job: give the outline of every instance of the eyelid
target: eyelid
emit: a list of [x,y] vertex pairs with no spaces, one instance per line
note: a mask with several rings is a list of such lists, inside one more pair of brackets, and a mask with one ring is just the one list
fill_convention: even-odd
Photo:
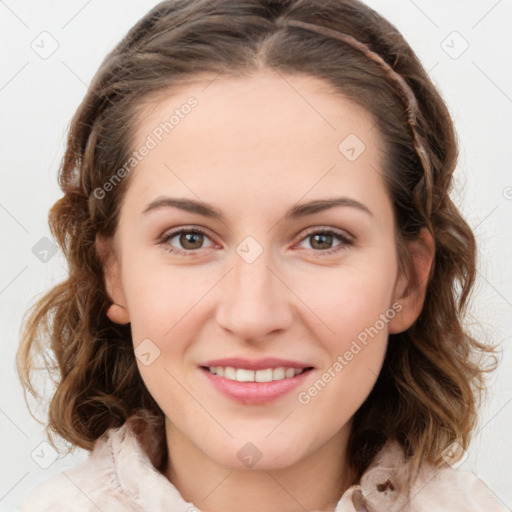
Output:
[[345,230],[340,229],[329,226],[315,226],[310,228],[306,228],[305,232],[301,232],[300,237],[297,241],[301,241],[309,236],[319,233],[329,233],[337,236],[343,239],[347,242],[353,243],[356,238]]
[[335,255],[348,248],[346,247],[355,245],[356,238],[347,232],[338,228],[327,226],[315,226],[310,228],[307,228],[305,232],[301,232],[300,236],[297,242],[294,242],[293,246],[301,243],[313,235],[318,234],[329,234],[339,239],[340,243],[328,249],[321,250],[309,249],[305,249],[309,253],[313,253],[317,257],[327,257],[333,255]]
[[180,234],[184,232],[195,232],[200,233],[204,235],[210,239],[213,245],[220,245],[215,240],[208,229],[201,226],[195,225],[182,225],[175,228],[170,229],[165,231],[164,234],[159,237],[157,243],[162,246],[163,246],[165,250],[170,250],[170,248],[178,253],[188,255],[193,255],[198,254],[200,250],[205,248],[194,250],[187,250],[172,246],[169,244],[169,240]]

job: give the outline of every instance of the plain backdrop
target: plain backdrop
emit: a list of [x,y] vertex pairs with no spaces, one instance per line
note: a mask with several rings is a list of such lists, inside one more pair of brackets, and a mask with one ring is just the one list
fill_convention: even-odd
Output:
[[[54,255],[47,220],[48,210],[60,196],[56,176],[63,152],[68,124],[100,62],[132,25],[156,3],[150,0],[128,2],[119,0],[55,0],[40,2],[33,0],[0,0],[0,40],[3,51],[0,66],[1,158],[0,219],[1,226],[0,297],[1,332],[0,353],[0,511],[15,510],[29,490],[51,476],[84,460],[88,452],[79,450],[57,461],[46,444],[42,426],[35,422],[28,412],[14,366],[22,314],[36,298],[65,277],[65,262],[59,249]],[[512,48],[512,0],[367,0],[368,4],[389,19],[405,36],[438,86],[452,113],[460,142],[460,155],[453,196],[474,230],[479,244],[478,278],[471,310],[471,330],[488,341],[501,343],[500,367],[489,381],[489,397],[481,412],[481,418],[466,459],[460,468],[475,472],[508,507],[512,509],[512,444],[510,433],[512,422],[512,353],[511,349],[512,277],[511,221],[512,217]]]

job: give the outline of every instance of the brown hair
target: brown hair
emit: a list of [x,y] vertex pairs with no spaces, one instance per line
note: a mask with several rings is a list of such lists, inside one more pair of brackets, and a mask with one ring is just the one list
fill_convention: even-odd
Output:
[[[115,233],[122,199],[130,180],[130,174],[100,200],[94,193],[120,169],[132,154],[134,127],[144,104],[205,73],[222,76],[246,76],[259,69],[273,69],[283,74],[302,73],[325,80],[338,93],[363,105],[373,116],[387,146],[383,174],[394,208],[401,271],[412,272],[404,242],[415,239],[423,226],[430,229],[437,249],[422,311],[416,322],[404,332],[390,337],[383,367],[372,391],[355,415],[349,445],[348,462],[359,478],[388,437],[399,441],[416,469],[423,458],[441,465],[443,452],[454,440],[467,449],[485,387],[483,373],[494,370],[497,362],[485,369],[482,363],[496,349],[474,339],[461,325],[475,277],[476,239],[449,197],[458,153],[453,124],[445,104],[414,53],[395,27],[358,0],[238,0],[168,0],[159,4],[140,20],[102,63],[72,121],[58,180],[64,194],[50,210],[49,224],[68,261],[69,278],[52,289],[33,305],[26,319],[17,356],[17,368],[26,391],[38,397],[30,379],[37,355],[51,372],[57,372],[57,387],[49,405],[47,433],[59,435],[72,444],[88,450],[110,428],[120,426],[140,410],[153,414],[157,425],[164,415],[143,384],[136,364],[129,325],[114,325],[105,314],[111,303],[104,286],[103,266],[96,252],[95,235],[111,239]],[[311,23],[350,35],[376,53],[412,90],[418,109],[415,130],[424,142],[431,173],[429,186],[408,119],[404,96],[383,66],[346,42],[299,26],[287,26],[290,19]],[[166,454],[162,453],[154,464],[163,468]]]

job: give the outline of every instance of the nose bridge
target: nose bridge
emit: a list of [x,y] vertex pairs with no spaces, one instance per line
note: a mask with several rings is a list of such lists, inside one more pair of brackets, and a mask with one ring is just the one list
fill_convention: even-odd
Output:
[[274,273],[270,251],[263,251],[253,262],[247,255],[251,250],[244,254],[242,243],[233,258],[233,269],[229,274],[223,285],[220,295],[217,313],[217,321],[222,327],[231,331],[239,338],[246,339],[255,339],[262,338],[267,334],[280,329],[285,329],[291,324],[292,316],[289,299],[289,293],[286,287]]

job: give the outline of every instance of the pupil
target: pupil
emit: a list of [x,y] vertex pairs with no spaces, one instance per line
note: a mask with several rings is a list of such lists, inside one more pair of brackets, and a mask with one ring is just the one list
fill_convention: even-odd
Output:
[[[313,248],[324,249],[328,249],[332,243],[332,235],[324,234],[317,234],[313,236],[314,243],[312,243]],[[320,247],[315,247],[315,245],[318,240],[319,242]]]
[[202,243],[202,233],[187,232],[189,233],[183,233],[180,237],[180,242],[183,247],[189,249],[196,249],[201,247]]

